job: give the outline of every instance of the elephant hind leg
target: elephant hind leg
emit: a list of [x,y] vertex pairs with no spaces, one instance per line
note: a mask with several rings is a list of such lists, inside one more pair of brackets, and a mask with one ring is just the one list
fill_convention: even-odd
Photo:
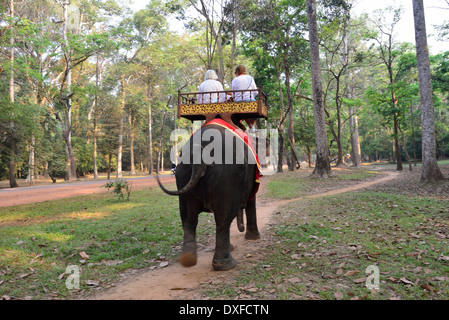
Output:
[[237,265],[237,261],[232,257],[231,252],[232,246],[230,242],[230,226],[233,219],[225,218],[225,212],[215,213],[216,225],[216,243],[214,256],[212,261],[212,265],[215,271],[225,271],[229,270],[233,268]]
[[243,209],[239,210],[239,211],[237,215],[237,223],[238,229],[240,232],[244,232],[245,230],[245,228],[243,220]]
[[192,199],[187,199],[184,197],[180,197],[180,207],[182,223],[183,231],[183,239],[182,254],[179,260],[180,264],[185,267],[191,267],[197,264],[196,228],[198,223],[198,216],[201,211],[201,203]]
[[197,264],[197,255],[196,236],[195,232],[196,224],[195,227],[189,226],[183,226],[184,232],[184,239],[183,243],[182,254],[179,260],[182,266],[187,267],[191,267]]
[[252,201],[251,199],[247,204],[245,211],[247,219],[247,230],[245,236],[246,240],[256,240],[260,239],[260,235],[257,224],[256,209],[256,204],[255,197]]

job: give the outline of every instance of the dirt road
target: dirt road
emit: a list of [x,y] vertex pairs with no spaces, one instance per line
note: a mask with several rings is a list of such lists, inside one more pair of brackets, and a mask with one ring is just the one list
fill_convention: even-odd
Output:
[[[55,184],[39,186],[0,189],[0,207],[5,207],[40,202],[65,198],[102,192],[106,192],[107,188],[100,188],[100,186],[105,184],[107,180],[98,181],[80,182],[61,184]],[[148,177],[128,178],[123,178],[131,184],[132,190],[137,190],[153,186],[157,186],[157,181],[155,176],[146,176]],[[174,183],[175,181],[174,175],[167,175],[165,176],[161,176],[161,181],[164,183]]]
[[[135,275],[127,277],[110,289],[90,298],[96,300],[157,300],[184,299],[194,299],[193,290],[203,283],[209,281],[215,277],[227,274],[219,272],[213,270],[211,264],[214,247],[214,243],[211,244],[198,250],[198,262],[196,266],[189,268],[182,267],[178,262],[166,267],[145,272],[139,275]],[[231,242],[235,247],[232,255],[239,263],[243,263],[246,255],[264,241],[268,235],[267,231],[272,217],[277,208],[290,202],[300,200],[301,198],[279,201],[259,201],[257,207],[258,225],[261,232],[261,240],[255,241],[249,241],[244,239],[244,234],[238,231],[235,222],[232,226],[231,231]],[[381,183],[393,179],[397,176],[397,172],[389,172],[386,177],[373,181],[362,183],[357,185],[308,196],[303,198],[309,198],[339,194],[351,191],[367,188],[375,184]]]

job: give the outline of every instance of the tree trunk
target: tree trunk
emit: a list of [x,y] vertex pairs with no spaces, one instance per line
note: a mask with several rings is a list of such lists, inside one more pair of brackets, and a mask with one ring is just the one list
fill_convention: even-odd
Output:
[[108,163],[107,176],[107,180],[110,180],[111,166],[112,155],[113,154],[109,153],[108,158]]
[[15,142],[13,138],[12,137],[10,145],[11,147],[11,155],[9,163],[9,175],[10,187],[13,188],[19,187],[18,182],[17,184],[15,173],[16,175],[15,168],[16,170],[15,161],[15,155],[13,151],[14,149],[15,151]]
[[[93,142],[94,146],[93,155],[93,163],[94,179],[98,179],[97,157],[97,113],[94,109],[93,112]],[[98,108],[98,94],[100,83],[100,68],[99,55],[97,52],[96,59],[96,88],[97,90],[95,96],[95,103],[94,101],[95,108]]]
[[311,147],[307,145],[306,150],[307,148],[307,150],[306,154],[307,152],[308,167],[311,168],[312,168],[312,153],[310,148]]
[[71,113],[72,109],[71,98],[71,83],[72,81],[71,76],[72,62],[68,39],[67,34],[67,24],[68,18],[67,3],[63,1],[62,5],[63,11],[63,21],[62,26],[64,45],[64,52],[66,63],[66,91],[64,95],[60,100],[65,104],[65,118],[62,122],[63,127],[63,131],[64,137],[66,143],[66,147],[68,160],[68,171],[67,169],[68,180],[72,180],[76,179],[76,167],[75,158],[73,153],[73,149],[71,143],[71,134],[72,124]]
[[430,65],[428,51],[424,9],[423,4],[423,0],[413,0],[413,8],[415,32],[418,72],[420,94],[422,133],[422,168],[421,181],[428,182],[433,181],[442,180],[443,176],[439,168],[436,157],[436,146],[434,120],[434,111],[432,97],[432,89],[430,73]]
[[314,115],[316,142],[316,163],[313,175],[321,177],[328,177],[331,173],[329,154],[328,140],[327,135],[323,99],[321,77],[318,34],[316,16],[316,0],[307,0],[307,11],[308,21],[311,58],[312,90],[313,91]]
[[283,172],[283,165],[284,143],[284,126],[282,118],[283,118],[282,115],[284,108],[283,91],[280,78],[278,77],[279,92],[280,98],[280,122],[278,128],[278,133],[279,131],[278,138],[278,165],[277,172]]
[[122,161],[123,139],[123,134],[124,128],[123,130],[124,123],[123,125],[124,120],[125,96],[125,80],[123,75],[121,79],[122,93],[122,98],[120,114],[119,135],[119,141],[117,155],[117,168],[116,177],[117,179],[122,178],[123,174],[122,173]]
[[148,96],[149,100],[148,113],[148,155],[149,159],[148,164],[148,170],[150,175],[153,174],[154,163],[153,156],[152,127],[152,109],[151,105],[150,88],[148,88]]
[[94,115],[94,125],[93,132],[94,130],[93,144],[94,148],[93,153],[93,163],[94,179],[98,179],[99,175],[98,177],[97,158],[97,148],[98,150],[97,143],[97,122],[96,115]]
[[238,4],[238,1],[234,1],[234,5],[232,13],[232,22],[233,20],[232,28],[232,32],[231,53],[230,57],[229,78],[229,83],[231,83],[233,79],[234,74],[233,70],[235,63],[235,57],[237,38],[237,33],[239,25],[238,16],[238,12],[237,8]]
[[406,148],[406,138],[404,134],[403,135],[403,143],[402,147],[405,153],[408,163],[409,167],[409,171],[412,171],[411,158]]
[[219,64],[218,73],[218,79],[223,85],[224,83],[225,76],[224,63],[224,59],[223,48],[222,44],[221,35],[217,35],[216,40],[217,49],[218,57],[218,66]]
[[293,116],[293,104],[290,85],[290,69],[289,64],[286,57],[284,60],[285,82],[287,96],[288,110],[289,108],[288,117],[289,121],[288,128],[288,137],[290,144],[291,150],[290,154],[289,171],[295,171],[295,163],[297,162],[296,158],[295,147],[294,131]]
[[352,155],[351,155],[353,166],[357,167],[361,165],[361,153],[359,136],[358,127],[358,121],[357,117],[354,113],[352,107],[349,107],[350,118],[349,119],[350,129],[351,143]]
[[29,154],[29,158],[28,165],[29,165],[28,170],[28,174],[26,180],[29,184],[31,186],[33,185],[35,172],[35,136],[32,136],[31,141]]
[[411,125],[412,136],[413,152],[414,165],[415,167],[417,163],[416,148],[415,135],[414,122],[413,107],[412,109],[413,104],[411,104],[410,107]]
[[397,171],[401,171],[403,170],[402,159],[400,148],[399,139],[399,129],[398,131],[399,125],[397,115],[395,115],[394,118],[394,134],[395,152],[395,156],[397,164],[397,168],[396,169]]
[[129,130],[130,144],[130,160],[131,168],[130,175],[136,175],[135,167],[134,150],[134,138],[133,125],[132,116],[130,113],[129,118]]
[[[9,163],[9,179],[11,188],[19,187],[19,186],[16,180],[15,173],[16,166],[15,163],[15,148],[16,150],[15,144],[13,132],[14,132],[14,123],[12,120],[10,124],[11,126],[11,138],[10,147],[11,151]],[[15,52],[14,43],[14,29],[11,25],[11,32],[10,43],[11,47],[10,52],[10,57],[11,69],[10,73],[9,86],[10,102],[14,103],[15,99],[14,90],[14,56]],[[10,16],[12,20],[14,17],[14,1],[10,0]]]

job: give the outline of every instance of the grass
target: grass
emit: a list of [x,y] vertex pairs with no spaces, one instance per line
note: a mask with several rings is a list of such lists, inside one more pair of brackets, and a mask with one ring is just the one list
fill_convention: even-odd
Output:
[[[99,181],[103,180],[108,181],[107,177],[107,173],[101,172],[96,180],[93,175],[87,175],[82,177],[75,180],[67,181],[62,178],[57,178],[54,184],[50,177],[45,177],[41,176],[33,181],[32,185],[35,186],[47,185],[64,184],[69,184],[78,182]],[[124,179],[129,179],[148,176],[148,172],[138,171],[133,175],[128,171],[123,171],[122,174]],[[20,187],[27,187],[31,184],[23,178],[16,180]],[[0,180],[0,188],[10,188],[9,180]],[[116,174],[114,171],[110,176],[110,180],[114,180],[116,178]],[[161,171],[160,174],[170,174],[170,171]]]
[[[260,248],[248,254],[244,263],[200,288],[201,297],[212,299],[406,299],[447,299],[449,295],[449,202],[441,198],[408,194],[400,191],[410,190],[410,183],[397,183],[393,186],[312,199],[294,200],[280,209],[274,217],[275,223],[260,242]],[[97,290],[107,288],[125,273],[138,269],[146,270],[157,267],[163,262],[171,263],[177,258],[182,240],[182,232],[177,198],[166,196],[157,188],[132,192],[130,201],[117,201],[111,193],[102,193],[74,198],[6,208],[0,208],[0,297],[14,299],[70,299],[87,296]],[[334,175],[326,180],[309,178],[310,171],[287,172],[264,178],[267,191],[259,196],[265,200],[276,199],[292,199],[321,191],[335,189],[379,177],[383,173],[364,169],[333,169]],[[213,240],[215,228],[211,214],[201,214],[197,235],[199,243]],[[67,266],[76,265],[81,269],[80,290],[70,290],[66,288]],[[366,287],[366,267],[376,265],[380,272],[380,290],[372,291]],[[79,256],[83,251],[88,255],[88,260]],[[432,185],[430,189],[439,190],[439,185]]]
[[[412,197],[405,195],[370,190],[296,201],[281,208],[275,216],[275,222],[259,251],[250,253],[244,264],[226,280],[202,286],[203,294],[211,299],[274,299],[355,300],[366,299],[379,300],[398,299],[409,300],[448,299],[449,295],[449,204],[447,200],[418,196]],[[366,272],[368,266],[376,266],[380,272],[379,290],[368,290],[366,283],[371,274]],[[283,181],[295,178],[295,173],[288,178],[281,175],[273,178],[269,183],[267,190]],[[320,182],[310,180],[306,189],[313,189],[313,185]],[[348,177],[341,176],[333,182],[346,181]]]
[[[170,262],[178,256],[182,237],[182,230],[179,216],[178,201],[176,197],[161,196],[163,192],[158,188],[132,192],[131,201],[117,201],[109,192],[74,198],[6,208],[0,208],[0,297],[15,299],[69,299],[82,294],[87,294],[98,287],[107,287],[116,280],[125,270],[156,267],[163,261]],[[67,279],[66,268],[71,265],[81,267],[80,290],[67,290],[65,283]],[[207,215],[200,222],[199,238],[203,237],[212,231],[208,226]],[[90,257],[84,260],[80,255],[83,251]]]
[[276,174],[273,179],[268,179],[267,192],[261,197],[271,199],[291,199],[314,193],[318,190],[320,191],[329,187],[330,186],[346,186],[349,184],[355,183],[381,175],[383,174],[375,170],[364,169],[333,168],[331,177],[323,180],[311,177],[312,169],[303,170],[292,172],[285,172]]

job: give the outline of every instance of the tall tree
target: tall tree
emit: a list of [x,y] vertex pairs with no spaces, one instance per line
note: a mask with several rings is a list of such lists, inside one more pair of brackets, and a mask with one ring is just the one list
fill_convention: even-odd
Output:
[[423,0],[413,0],[413,8],[415,32],[416,48],[418,67],[418,73],[420,92],[421,113],[422,131],[422,171],[421,180],[427,182],[441,180],[443,176],[439,168],[436,157],[436,146],[434,120],[434,112],[432,98],[432,89],[427,41],[427,36],[425,22],[425,16],[423,4]]
[[206,20],[206,48],[207,52],[206,69],[213,69],[212,62],[216,53],[218,56],[218,72],[217,74],[220,82],[224,84],[225,75],[224,56],[223,49],[224,45],[222,41],[222,33],[227,21],[232,18],[232,14],[235,10],[234,6],[238,3],[232,0],[189,0],[194,9]]
[[[399,126],[398,101],[395,90],[394,65],[396,58],[400,52],[399,50],[395,50],[394,33],[396,25],[400,21],[403,10],[401,7],[396,9],[389,7],[384,11],[379,11],[372,21],[378,28],[380,32],[375,39],[379,45],[380,57],[388,72],[391,106],[393,117],[393,136],[395,148],[396,168],[399,172],[403,170],[399,141]],[[382,19],[387,11],[393,12],[392,21],[386,21]]]
[[[56,1],[61,5],[63,13],[62,21],[62,33],[63,39],[62,46],[64,53],[64,61],[65,61],[63,81],[61,85],[58,101],[64,108],[63,116],[59,118],[63,127],[63,133],[66,144],[66,149],[68,160],[68,180],[76,179],[76,162],[71,141],[72,133],[72,88],[71,90],[72,82],[72,76],[73,62],[71,46],[69,45],[68,32],[69,16],[68,11],[68,7],[70,4],[70,0]],[[73,19],[75,17],[69,17]]]
[[331,173],[329,154],[328,138],[327,137],[325,116],[322,85],[321,80],[321,71],[320,64],[318,30],[316,14],[316,0],[307,0],[307,11],[309,31],[310,51],[311,68],[313,97],[316,147],[316,162],[313,174],[320,177],[328,177]]
[[[240,20],[243,27],[242,33],[245,53],[254,60],[253,65],[257,69],[256,83],[264,88],[269,90],[275,87],[274,80],[277,85],[276,93],[280,113],[279,117],[280,121],[276,125],[279,131],[279,161],[278,170],[282,172],[282,159],[284,143],[284,125],[288,118],[288,141],[290,145],[291,157],[289,162],[289,170],[294,170],[295,161],[299,163],[295,149],[294,126],[296,113],[293,98],[300,83],[304,81],[304,76],[303,72],[305,61],[308,61],[309,52],[304,35],[306,31],[306,23],[305,0],[276,1],[268,0],[255,3],[247,2],[240,12]],[[284,107],[284,94],[286,98],[286,111]]]
[[[14,0],[9,0],[10,10],[10,21],[11,25],[10,32],[10,70],[9,89],[10,103],[14,104],[15,100],[14,77],[14,61],[15,57],[14,38],[14,29],[13,25],[14,21]],[[9,175],[10,187],[13,188],[19,186],[16,180],[15,173],[16,165],[15,160],[16,146],[14,137],[11,137],[10,142],[10,148],[9,171]],[[12,120],[10,124],[11,130],[13,133],[15,124]]]

